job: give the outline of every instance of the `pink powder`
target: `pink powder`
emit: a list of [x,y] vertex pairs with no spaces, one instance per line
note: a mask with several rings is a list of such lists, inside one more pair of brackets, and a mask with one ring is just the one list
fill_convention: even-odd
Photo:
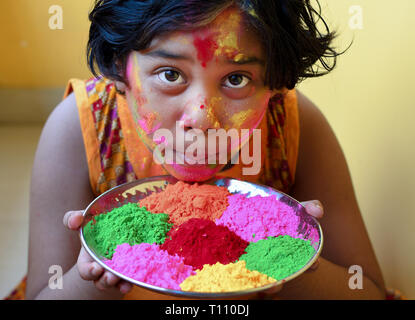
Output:
[[182,257],[169,255],[167,251],[161,250],[159,246],[155,244],[142,243],[137,245],[130,246],[127,242],[123,244],[118,245],[113,255],[112,259],[104,262],[110,267],[116,271],[136,280],[160,287],[177,290],[181,290],[179,284],[185,280],[189,276],[195,274],[192,267],[184,264]]
[[233,231],[243,239],[249,242],[256,242],[259,240],[264,239],[270,236],[288,235],[298,239],[299,237],[297,230],[300,220],[299,218],[289,206],[279,201],[273,196],[266,197],[256,196],[249,198],[239,194],[228,196],[228,201],[229,205],[220,218],[215,221],[217,225],[221,225],[226,226]]

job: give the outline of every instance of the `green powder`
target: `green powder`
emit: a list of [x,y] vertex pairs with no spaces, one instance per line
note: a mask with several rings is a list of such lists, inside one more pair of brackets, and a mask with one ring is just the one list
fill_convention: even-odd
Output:
[[174,224],[168,223],[169,216],[163,213],[155,214],[147,211],[145,207],[140,207],[134,203],[128,203],[105,214],[101,214],[94,217],[95,223],[91,220],[84,228],[84,235],[87,242],[93,244],[97,252],[110,260],[117,245],[127,243],[131,245],[143,243],[154,243],[161,244],[165,242],[166,234]]
[[245,250],[247,253],[242,255],[239,260],[246,260],[246,268],[250,270],[256,270],[269,276],[275,279],[280,280],[294,273],[303,267],[315,253],[315,249],[311,245],[309,240],[297,239],[287,235],[284,236],[272,237],[258,241],[254,243],[250,243]]

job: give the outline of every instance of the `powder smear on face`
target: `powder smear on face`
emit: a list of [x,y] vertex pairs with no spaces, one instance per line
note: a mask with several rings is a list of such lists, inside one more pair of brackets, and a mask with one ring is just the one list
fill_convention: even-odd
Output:
[[246,249],[246,254],[244,254],[238,259],[246,261],[246,267],[250,270],[255,270],[265,274],[275,279],[280,280],[300,270],[311,258],[315,254],[315,249],[311,246],[310,241],[296,238],[286,235],[282,236],[276,237],[269,237],[254,243],[250,243]]
[[111,260],[106,261],[106,264],[113,269],[133,279],[153,285],[176,290],[180,290],[180,283],[190,276],[194,274],[193,267],[185,265],[182,257],[169,255],[166,251],[160,249],[159,245],[143,243],[142,244],[130,246],[129,244],[122,244],[117,247]]
[[170,222],[178,226],[191,218],[198,218],[211,220],[213,221],[220,217],[227,207],[228,203],[227,198],[230,194],[228,190],[224,187],[220,187],[212,185],[208,185],[188,184],[180,181],[175,184],[169,184],[166,189],[159,193],[154,193],[139,202],[140,206],[144,206],[148,210],[154,213],[167,213],[170,217]]
[[180,285],[180,288],[185,291],[208,292],[225,292],[238,291],[262,286],[276,282],[276,280],[268,276],[257,271],[247,270],[245,261],[239,261],[237,262],[224,265],[220,263],[217,263],[213,265],[204,265],[202,270],[196,270],[196,275],[190,276],[183,281]]
[[160,244],[164,242],[167,232],[171,229],[172,224],[168,222],[169,216],[163,213],[157,214],[152,213],[143,208],[139,207],[136,203],[128,203],[105,214],[98,215],[85,226],[83,230],[87,243],[94,243],[94,246],[98,253],[110,259],[112,256],[117,245],[125,243],[129,243],[130,245],[142,243],[155,243]]
[[218,262],[225,264],[230,263],[235,261],[244,253],[248,243],[224,226],[217,226],[213,221],[193,218],[184,223],[178,227],[173,229],[168,233],[166,241],[161,246],[162,249],[168,251],[172,256],[176,254],[184,258],[185,263],[194,267],[194,269],[201,269],[206,264],[214,264]]
[[250,242],[255,242],[259,240],[264,239],[270,236],[289,235],[293,237],[299,237],[297,230],[300,220],[291,207],[286,204],[279,201],[276,197],[272,196],[267,197],[255,196],[247,199],[245,195],[236,194],[228,197],[229,205],[221,217],[216,220],[216,224],[226,226],[237,234],[243,239]]

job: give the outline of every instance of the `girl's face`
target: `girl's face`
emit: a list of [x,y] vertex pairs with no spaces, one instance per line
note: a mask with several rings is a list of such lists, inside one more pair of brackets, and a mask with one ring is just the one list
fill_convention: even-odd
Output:
[[[170,174],[181,180],[190,181],[203,181],[212,177],[226,165],[213,163],[219,163],[219,155],[224,152],[230,159],[249,138],[249,134],[242,135],[241,129],[249,129],[250,134],[260,123],[265,113],[270,97],[275,93],[264,86],[265,62],[263,50],[254,33],[246,28],[239,11],[235,8],[229,8],[207,26],[193,31],[177,32],[155,38],[148,49],[139,52],[134,51],[129,54],[127,64],[127,73],[128,87],[126,91],[127,102],[137,125],[137,130],[142,140],[161,162],[166,155],[163,166]],[[217,148],[209,150],[208,146],[216,137],[208,139],[208,129],[237,129],[239,134],[239,143],[229,143],[224,147],[217,143]],[[204,154],[194,154],[199,163],[193,164],[185,154],[186,150],[191,144],[195,150],[205,150]],[[186,134],[191,132],[197,134],[194,141],[185,141],[182,147],[178,141]],[[165,129],[172,133],[173,139],[164,139],[157,133],[161,129]],[[173,161],[167,161],[167,151],[173,156]]]

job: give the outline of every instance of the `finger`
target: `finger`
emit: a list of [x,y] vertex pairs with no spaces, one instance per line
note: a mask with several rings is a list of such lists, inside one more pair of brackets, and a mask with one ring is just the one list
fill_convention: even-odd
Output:
[[104,272],[104,268],[100,266],[97,262],[96,263],[85,250],[82,246],[80,253],[78,257],[77,265],[79,273],[82,279],[87,280],[98,280]]
[[258,298],[261,299],[269,300],[275,298],[277,294],[277,293],[281,291],[283,287],[283,284],[279,284],[279,285],[258,293]]
[[309,269],[306,270],[309,271],[314,271],[319,267],[320,263],[320,259],[318,258]]
[[129,283],[125,281],[121,280],[118,284],[117,286],[120,291],[122,294],[126,294],[132,290],[132,285]]
[[301,202],[301,203],[305,208],[307,212],[307,213],[316,218],[322,218],[324,214],[324,209],[322,203],[318,200],[313,200],[309,201]]
[[107,271],[96,281],[95,280],[95,284],[98,289],[103,290],[108,289],[117,285],[117,284],[120,280],[118,277],[111,273]]
[[76,230],[81,226],[83,219],[83,211],[81,210],[79,211],[70,211],[66,212],[63,218],[63,224],[68,228],[72,230]]

